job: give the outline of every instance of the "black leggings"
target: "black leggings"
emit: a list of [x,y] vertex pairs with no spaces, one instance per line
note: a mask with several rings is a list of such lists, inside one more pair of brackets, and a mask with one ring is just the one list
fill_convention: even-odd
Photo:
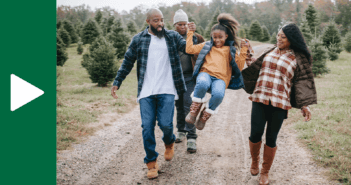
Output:
[[279,109],[281,108],[274,107],[270,104],[266,105],[262,103],[253,102],[252,104],[251,125],[251,131],[250,138],[249,138],[251,142],[256,143],[262,140],[262,137],[266,123],[267,121],[266,138],[266,145],[272,148],[276,147],[276,143],[277,137],[284,120],[285,119],[287,118],[287,110]]

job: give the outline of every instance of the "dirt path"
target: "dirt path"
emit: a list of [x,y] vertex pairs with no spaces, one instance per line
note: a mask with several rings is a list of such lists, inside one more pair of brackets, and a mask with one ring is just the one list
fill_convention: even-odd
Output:
[[[111,126],[99,131],[85,142],[81,144],[74,145],[73,150],[65,151],[58,154],[57,171],[57,184],[80,184],[84,185],[91,184],[157,184],[161,185],[168,184],[227,184],[234,185],[245,184],[254,185],[258,184],[258,176],[252,177],[249,171],[251,160],[248,144],[250,129],[251,104],[244,90],[227,90],[224,100],[219,109],[219,113],[211,118],[204,129],[198,132],[197,146],[198,150],[195,154],[186,153],[186,141],[175,145],[175,155],[172,161],[166,162],[163,157],[164,147],[162,140],[162,132],[156,127],[156,137],[157,145],[156,149],[160,154],[158,160],[162,172],[156,180],[150,180],[146,179],[147,168],[143,162],[144,152],[141,133],[141,120],[138,106],[129,113],[116,121],[110,122]],[[287,127],[283,125],[282,130],[279,135],[277,144],[278,148],[275,160],[271,169],[270,177],[272,185],[293,184],[310,184],[317,185],[336,184],[326,180],[322,173],[326,171],[320,168],[311,160],[311,156],[307,150],[300,146],[296,139],[296,135]],[[110,114],[104,117],[112,117],[117,115]],[[253,49],[264,49],[261,47]]]

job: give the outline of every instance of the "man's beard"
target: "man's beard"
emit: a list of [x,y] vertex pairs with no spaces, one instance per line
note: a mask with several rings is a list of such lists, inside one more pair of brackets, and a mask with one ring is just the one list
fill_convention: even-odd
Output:
[[160,27],[163,29],[160,31],[158,31],[156,27],[155,29],[151,24],[150,26],[151,30],[158,38],[162,38],[164,35],[164,27]]

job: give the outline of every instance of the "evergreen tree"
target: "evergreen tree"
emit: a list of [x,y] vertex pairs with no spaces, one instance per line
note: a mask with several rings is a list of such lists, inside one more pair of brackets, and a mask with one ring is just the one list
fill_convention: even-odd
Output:
[[340,45],[334,44],[330,44],[328,50],[329,59],[332,61],[334,61],[338,59],[339,58],[339,54],[338,56],[340,49],[341,51]]
[[84,44],[90,44],[100,35],[100,31],[98,26],[94,19],[89,19],[87,23],[84,25],[83,30],[83,35],[82,40]]
[[57,54],[57,66],[63,66],[65,62],[66,62],[68,58],[68,54],[67,54],[65,45],[61,38],[59,34],[56,35],[57,39],[57,45],[56,43]]
[[59,29],[58,34],[62,40],[66,47],[68,47],[71,43],[71,38],[68,32],[67,32],[63,27]]
[[245,30],[245,34],[246,38],[250,40],[251,38],[250,34],[249,33],[249,26],[248,28],[247,24],[243,24],[245,25],[241,26],[241,29]]
[[76,32],[74,26],[73,28],[73,24],[69,21],[65,19],[62,23],[62,25],[64,28],[69,34],[71,38],[71,43],[77,43],[78,41],[78,36]]
[[108,41],[112,43],[114,48],[116,48],[116,53],[114,54],[118,57],[116,58],[123,58],[126,51],[128,45],[130,41],[130,36],[124,32],[124,28],[123,30],[121,19],[117,19],[111,29],[111,32],[107,35]]
[[262,34],[261,41],[264,42],[271,40],[270,39],[269,31],[268,31],[267,27],[263,25],[261,28],[262,30]]
[[320,38],[315,38],[311,40],[309,47],[313,59],[312,66],[312,71],[315,76],[319,74],[321,75],[324,74],[329,73],[330,70],[327,68],[326,63],[327,57],[328,59],[327,53],[327,49],[324,47],[322,42]]
[[128,31],[131,35],[135,35],[137,32],[137,26],[135,22],[135,21],[132,20],[128,22],[127,27]]
[[[333,43],[334,50],[337,46],[338,48],[341,44],[341,37],[338,29],[335,23],[336,22],[330,21],[328,25],[324,30],[322,36],[323,45],[324,45],[328,50]],[[335,51],[339,53],[342,51],[340,50]]]
[[107,41],[104,37],[101,36],[96,39],[100,39],[99,43],[101,43],[101,45],[93,51],[90,55],[90,60],[89,64],[87,68],[88,72],[93,83],[98,83],[98,86],[106,86],[108,82],[112,81],[114,79],[118,69],[117,62],[115,59],[115,49],[112,44]]
[[196,20],[191,16],[188,16],[188,21],[190,22],[194,22],[196,26],[197,25],[198,25]]
[[259,41],[261,39],[262,35],[262,30],[260,24],[257,20],[256,20],[251,23],[251,24],[249,33],[252,39],[252,40]]
[[102,32],[105,36],[105,34],[107,31],[106,32],[107,25],[107,21],[108,19],[104,17],[104,19],[103,17],[100,25],[100,26],[102,30]]
[[277,44],[277,34],[274,32],[271,37],[270,39],[270,43],[273,44]]
[[308,45],[312,39],[313,38],[309,27],[308,24],[307,20],[305,16],[303,16],[300,26],[300,29],[305,40]]
[[84,53],[86,54],[83,54],[83,60],[81,62],[82,67],[83,67],[88,70],[88,69],[90,65],[90,60],[91,62],[90,55],[88,53]]
[[140,31],[143,31],[149,26],[147,22],[145,21]]
[[80,38],[78,42],[77,52],[80,56],[83,52],[84,51],[83,46],[83,42],[81,42]]
[[99,9],[96,13],[95,18],[94,16],[95,21],[99,24],[101,24],[102,16],[102,14],[100,10]]
[[246,38],[245,30],[242,28],[240,28],[239,31],[239,37],[243,39]]
[[56,25],[58,30],[59,29],[60,29],[62,25],[62,21],[60,20],[59,20]]
[[205,32],[201,25],[197,25],[199,26],[196,26],[196,31],[194,31],[202,36],[204,33]]
[[[91,53],[96,49],[98,48],[103,44],[105,43],[101,43],[105,40],[102,38],[96,38],[91,44],[89,47],[89,52]],[[104,37],[101,35],[99,36],[97,37]]]
[[305,17],[307,21],[307,23],[312,34],[316,36],[317,29],[316,31],[316,29],[318,21],[317,18],[317,12],[315,8],[310,4],[306,10],[305,11]]
[[104,31],[104,35],[108,35],[106,34],[110,33],[112,25],[114,24],[115,17],[114,16],[110,16],[107,21],[106,26]]
[[80,20],[75,26],[76,34],[77,32],[78,37],[82,38],[83,34],[83,28],[84,26],[82,22]]
[[166,29],[169,30],[174,30],[172,25],[167,21],[166,24]]
[[351,52],[351,32],[348,32],[345,36],[345,42],[344,46],[345,50],[349,53]]
[[212,18],[208,24],[206,28],[206,29],[204,37],[208,40],[212,39],[211,38],[211,30],[213,26],[214,25],[218,23],[217,20],[217,18],[220,13],[220,12],[219,8],[217,8]]

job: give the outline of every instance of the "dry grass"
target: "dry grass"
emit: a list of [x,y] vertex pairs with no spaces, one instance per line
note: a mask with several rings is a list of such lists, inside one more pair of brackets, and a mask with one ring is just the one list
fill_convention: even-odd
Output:
[[330,74],[316,78],[315,80],[317,89],[318,100],[318,104],[311,107],[313,119],[309,122],[304,122],[298,109],[289,111],[289,119],[286,121],[291,124],[295,124],[294,128],[299,132],[299,136],[304,143],[311,149],[315,161],[319,162],[321,165],[330,169],[330,178],[345,184],[351,184],[351,92],[351,53],[342,52],[339,59],[333,62],[329,61],[328,66],[331,70]]
[[[63,150],[68,148],[72,144],[80,141],[87,136],[91,135],[95,131],[102,128],[102,127],[112,125],[109,123],[96,124],[99,122],[99,118],[102,114],[111,113],[118,115],[130,111],[136,104],[137,84],[136,71],[132,70],[131,74],[126,78],[121,88],[117,92],[119,99],[115,100],[110,94],[111,84],[106,87],[99,87],[94,82],[92,84],[86,69],[81,66],[82,55],[78,55],[76,50],[77,44],[73,44],[67,49],[69,56],[69,58],[63,67],[57,67],[57,146],[57,150]],[[86,53],[88,46],[83,47]]]

